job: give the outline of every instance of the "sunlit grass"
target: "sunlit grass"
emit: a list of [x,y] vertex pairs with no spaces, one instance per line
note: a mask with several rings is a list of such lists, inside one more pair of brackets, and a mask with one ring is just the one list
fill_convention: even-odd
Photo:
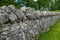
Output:
[[60,10],[54,10],[56,11],[52,11],[55,12],[60,12]]
[[60,20],[58,20],[58,22],[53,26],[51,28],[48,32],[42,33],[40,34],[36,40],[60,40]]

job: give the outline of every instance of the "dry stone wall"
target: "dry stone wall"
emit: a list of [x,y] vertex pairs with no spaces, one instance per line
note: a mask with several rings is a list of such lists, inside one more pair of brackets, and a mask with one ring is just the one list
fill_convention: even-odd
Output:
[[59,13],[55,12],[45,11],[33,10],[32,8],[28,7],[21,7],[21,9],[14,9],[16,8],[12,5],[8,5],[10,6],[6,6],[0,7],[0,40],[34,40],[35,36],[36,36],[40,33],[48,31],[50,27],[56,23],[56,22],[60,17],[60,13],[58,12]]

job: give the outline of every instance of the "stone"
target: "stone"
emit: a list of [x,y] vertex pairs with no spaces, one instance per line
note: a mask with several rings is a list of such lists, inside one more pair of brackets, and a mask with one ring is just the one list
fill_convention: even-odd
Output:
[[16,21],[17,20],[17,16],[15,14],[11,13],[7,15],[9,16],[7,17],[11,20],[9,21]]
[[4,6],[0,8],[2,9],[2,10],[8,13],[12,11],[6,6]]
[[48,11],[43,11],[42,14],[43,16],[47,16],[49,13],[46,12]]
[[8,17],[6,12],[2,10],[0,10],[0,24],[2,24],[8,21],[8,18],[6,17]]
[[21,10],[17,10],[16,13],[17,17],[21,20],[26,20],[26,16],[25,15]]
[[13,5],[11,5],[7,6],[13,10],[15,10],[15,6]]
[[27,13],[26,15],[27,19],[33,20],[36,19],[36,15],[35,17],[34,13],[29,14],[31,13]]
[[[8,16],[8,19],[10,19],[11,21],[14,21],[17,20],[17,16],[14,14],[14,12],[13,12],[15,10],[14,8],[8,8],[14,5],[10,5],[8,7],[5,6],[5,7],[1,8],[2,10],[4,10],[5,12],[7,12],[8,15],[7,16]],[[14,10],[13,9],[14,9]],[[13,11],[12,11],[13,10]]]
[[21,10],[24,12],[26,12],[27,8],[28,7],[24,6],[20,8],[22,9]]
[[15,28],[12,29],[19,29],[21,27],[17,24],[15,24],[11,25]]

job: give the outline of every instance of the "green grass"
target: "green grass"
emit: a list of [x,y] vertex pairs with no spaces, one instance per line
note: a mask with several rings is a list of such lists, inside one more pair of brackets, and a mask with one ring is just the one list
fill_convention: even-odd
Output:
[[56,11],[51,11],[54,12],[60,12],[60,10],[54,10]]
[[58,22],[53,26],[51,28],[48,32],[42,33],[40,34],[36,40],[60,40],[60,20],[58,20]]

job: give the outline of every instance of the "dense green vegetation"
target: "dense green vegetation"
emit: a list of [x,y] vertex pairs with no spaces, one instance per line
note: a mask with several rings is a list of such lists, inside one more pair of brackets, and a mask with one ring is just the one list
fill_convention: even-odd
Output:
[[43,10],[60,10],[60,0],[0,0],[0,6],[13,4],[14,6],[15,4],[16,8],[20,8],[22,6],[28,6],[36,9]]
[[42,33],[40,34],[36,40],[60,40],[60,20],[58,20],[58,22],[53,26],[51,28],[48,32]]

